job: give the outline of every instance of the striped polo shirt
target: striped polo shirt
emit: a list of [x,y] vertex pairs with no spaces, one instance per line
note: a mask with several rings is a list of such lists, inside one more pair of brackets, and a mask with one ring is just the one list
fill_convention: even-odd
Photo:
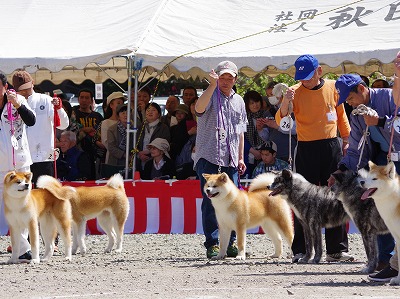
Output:
[[[228,97],[217,89],[216,89],[213,94],[209,103],[204,113],[198,115],[197,124],[196,151],[194,165],[196,165],[199,159],[203,158],[215,165],[237,167],[239,156],[239,136],[246,131],[247,120],[245,106],[243,98],[232,90]],[[227,133],[226,139],[219,142],[217,138],[218,134],[218,127],[223,128]],[[220,96],[220,105],[218,102],[218,91]]]

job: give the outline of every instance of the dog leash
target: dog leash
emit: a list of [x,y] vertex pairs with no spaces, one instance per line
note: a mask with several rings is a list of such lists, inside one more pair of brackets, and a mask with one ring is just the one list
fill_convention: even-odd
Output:
[[292,101],[290,101],[288,106],[288,110],[289,126],[289,155],[288,159],[289,165],[289,169],[292,170],[292,160],[293,162],[292,155],[291,145],[292,139],[291,141],[292,133],[292,129],[291,131],[293,120],[291,116],[291,115],[293,111],[293,105]]
[[389,145],[387,160],[388,164],[391,160],[391,155],[393,143],[394,133],[394,122],[399,118],[397,114],[398,110],[398,105],[396,104],[395,112],[394,117],[392,121],[391,133]]
[[[363,115],[378,116],[377,112],[373,109],[363,104],[361,104],[356,107],[358,108],[353,109],[351,113],[353,115]],[[370,134],[369,130],[369,126],[367,124],[366,128],[363,133],[363,136],[358,146],[359,150],[361,146],[361,151],[359,156],[359,160],[357,166],[357,172],[360,168],[360,166],[362,157],[367,139]]]
[[[54,113],[53,122],[54,140],[53,159],[54,172],[54,176],[57,180],[57,166],[56,162],[58,157],[56,147],[57,135],[57,126],[61,125],[60,124],[60,118],[57,111],[57,107],[54,105],[53,104]],[[54,93],[53,99],[57,98],[60,102],[59,103],[60,105],[61,99],[57,97],[56,93]]]
[[218,148],[218,152],[217,156],[218,162],[218,174],[222,173],[221,172],[221,162],[220,157],[221,145],[220,138],[221,122],[222,124],[222,128],[225,130],[226,134],[226,141],[230,160],[231,160],[234,166],[238,171],[238,186],[239,190],[241,187],[240,176],[238,167],[235,163],[235,162],[232,158],[230,147],[229,137],[230,135],[228,132],[229,128],[225,128],[224,116],[222,112],[222,106],[220,92],[218,79],[217,81],[217,99],[218,103],[217,124],[217,128],[218,136],[217,140]]
[[[14,171],[16,171],[15,148],[16,149],[18,149],[18,143],[16,139],[14,134],[15,132],[14,124],[14,120],[16,120],[18,116],[18,112],[16,109],[16,114],[17,115],[13,116],[12,109],[12,103],[8,101],[7,102],[7,116],[10,122],[10,126],[11,128],[10,130],[11,134],[12,154],[12,160]],[[15,92],[14,90],[10,90],[10,91],[14,91]]]

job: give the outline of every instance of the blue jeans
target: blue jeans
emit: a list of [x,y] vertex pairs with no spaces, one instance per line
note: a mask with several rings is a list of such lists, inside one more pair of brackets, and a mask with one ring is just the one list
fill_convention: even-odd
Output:
[[[211,163],[205,159],[201,158],[196,165],[196,171],[201,183],[201,190],[203,198],[201,209],[202,213],[202,221],[204,233],[206,240],[204,243],[204,247],[208,248],[211,246],[219,244],[218,236],[219,234],[218,229],[218,225],[216,217],[214,208],[210,200],[203,191],[205,183],[205,179],[202,175],[203,173],[210,174],[217,174],[219,166]],[[227,174],[237,186],[238,178],[238,171],[233,167],[221,167],[221,173],[223,172],[227,173]],[[234,231],[232,231],[229,246],[236,240],[236,235]]]
[[385,234],[377,236],[378,248],[379,253],[378,257],[378,261],[381,262],[385,263],[389,263],[389,261],[392,256],[392,254],[391,254],[394,249],[395,245],[395,243],[394,239],[390,233]]

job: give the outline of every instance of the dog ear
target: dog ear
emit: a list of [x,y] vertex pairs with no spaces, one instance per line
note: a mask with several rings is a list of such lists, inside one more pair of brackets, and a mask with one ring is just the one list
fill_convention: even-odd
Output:
[[219,182],[220,181],[224,183],[227,182],[229,178],[228,175],[224,172],[222,173],[221,174],[219,178]]
[[210,176],[210,174],[203,173],[202,175],[207,181]]
[[15,171],[11,171],[7,173],[4,179],[4,181],[8,181],[6,182],[10,181],[15,178],[16,174],[16,173]]
[[292,175],[290,171],[286,169],[283,169],[282,172],[282,177],[287,180],[287,179],[291,179]]
[[394,179],[396,175],[396,170],[395,165],[393,161],[392,161],[390,162],[389,162],[385,168],[386,173],[387,175],[390,179]]
[[375,163],[371,162],[373,161],[368,161],[368,163],[369,169],[370,169],[376,166]]
[[28,182],[29,181],[30,182],[32,178],[33,174],[32,172],[25,172],[24,175]]
[[345,175],[345,173],[341,172],[337,173],[333,173],[331,174],[335,179],[337,181],[340,183],[342,183]]

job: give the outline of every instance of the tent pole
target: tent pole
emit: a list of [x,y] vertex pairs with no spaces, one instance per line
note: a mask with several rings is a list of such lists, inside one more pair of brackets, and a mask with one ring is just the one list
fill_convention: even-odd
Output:
[[[130,133],[133,132],[133,146],[137,145],[136,144],[137,130],[137,109],[134,107],[138,107],[137,106],[138,74],[139,70],[136,66],[136,56],[128,55],[128,93],[127,116],[128,120],[127,133],[126,152],[125,175],[125,179],[128,179],[129,165],[130,156],[129,145],[131,144],[130,139]],[[135,79],[134,86],[135,96],[134,94],[133,125],[133,129],[131,129],[131,125],[132,119],[131,114],[132,108],[131,110],[132,78],[133,73]],[[132,167],[132,178],[134,178],[135,169],[136,161],[136,153],[133,158]]]

